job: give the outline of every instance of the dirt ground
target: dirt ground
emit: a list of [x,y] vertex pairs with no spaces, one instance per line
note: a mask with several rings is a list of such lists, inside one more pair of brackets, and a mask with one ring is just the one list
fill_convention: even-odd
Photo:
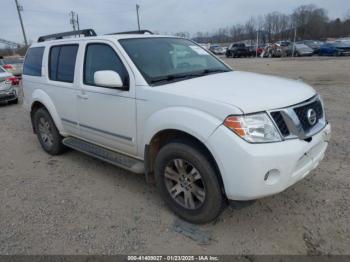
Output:
[[[133,174],[74,151],[70,151],[61,156],[52,157],[44,153],[32,132],[29,118],[20,105],[0,106],[0,254],[186,254],[350,254],[350,140],[350,58],[302,58],[296,59],[224,59],[236,69],[283,76],[296,79],[300,78],[315,87],[321,94],[325,101],[327,114],[333,130],[331,142],[325,160],[307,178],[280,194],[257,201],[254,205],[241,209],[228,208],[215,223],[191,228],[193,235],[191,239],[178,231],[181,222],[166,208],[155,187],[146,184],[143,176]],[[204,244],[195,237],[205,236],[208,241]]]

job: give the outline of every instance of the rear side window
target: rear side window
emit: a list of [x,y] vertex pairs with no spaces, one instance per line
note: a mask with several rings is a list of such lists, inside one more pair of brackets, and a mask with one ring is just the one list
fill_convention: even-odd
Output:
[[78,45],[63,45],[61,46],[55,46],[51,48],[49,58],[49,76],[50,80],[64,82],[73,83],[74,79],[74,75]]
[[85,56],[84,71],[84,84],[91,85],[95,85],[94,79],[94,75],[96,71],[105,70],[111,70],[117,72],[120,76],[125,86],[128,86],[129,80],[127,71],[122,62],[116,53],[113,48],[106,44],[97,43],[99,44],[88,44],[86,48]]
[[43,59],[44,47],[33,47],[28,50],[24,64],[23,70],[23,74],[25,75],[34,76],[41,76],[42,60]]

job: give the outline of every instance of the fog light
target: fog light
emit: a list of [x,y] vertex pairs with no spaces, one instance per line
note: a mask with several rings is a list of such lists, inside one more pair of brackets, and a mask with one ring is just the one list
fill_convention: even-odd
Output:
[[269,185],[272,185],[277,183],[280,178],[280,171],[276,169],[271,169],[273,170],[270,170],[265,174],[264,179],[265,183]]

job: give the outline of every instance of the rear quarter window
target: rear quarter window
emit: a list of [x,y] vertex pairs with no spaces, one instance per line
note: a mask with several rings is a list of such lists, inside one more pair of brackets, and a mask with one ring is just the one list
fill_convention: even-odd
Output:
[[23,68],[23,73],[24,75],[35,76],[41,76],[42,61],[43,59],[44,47],[33,47],[28,50],[25,60]]

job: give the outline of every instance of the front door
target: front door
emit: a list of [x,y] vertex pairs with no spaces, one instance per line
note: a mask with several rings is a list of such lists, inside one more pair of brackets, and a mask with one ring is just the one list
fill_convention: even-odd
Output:
[[[136,116],[135,85],[134,78],[126,66],[112,43],[100,42],[86,43],[85,50],[85,55],[83,63],[81,84],[77,95],[77,99],[80,133],[81,138],[111,149],[133,155],[136,155]],[[94,73],[101,70],[112,70],[118,73],[123,81],[124,87],[119,89],[113,88],[109,88],[96,85],[94,79]]]

